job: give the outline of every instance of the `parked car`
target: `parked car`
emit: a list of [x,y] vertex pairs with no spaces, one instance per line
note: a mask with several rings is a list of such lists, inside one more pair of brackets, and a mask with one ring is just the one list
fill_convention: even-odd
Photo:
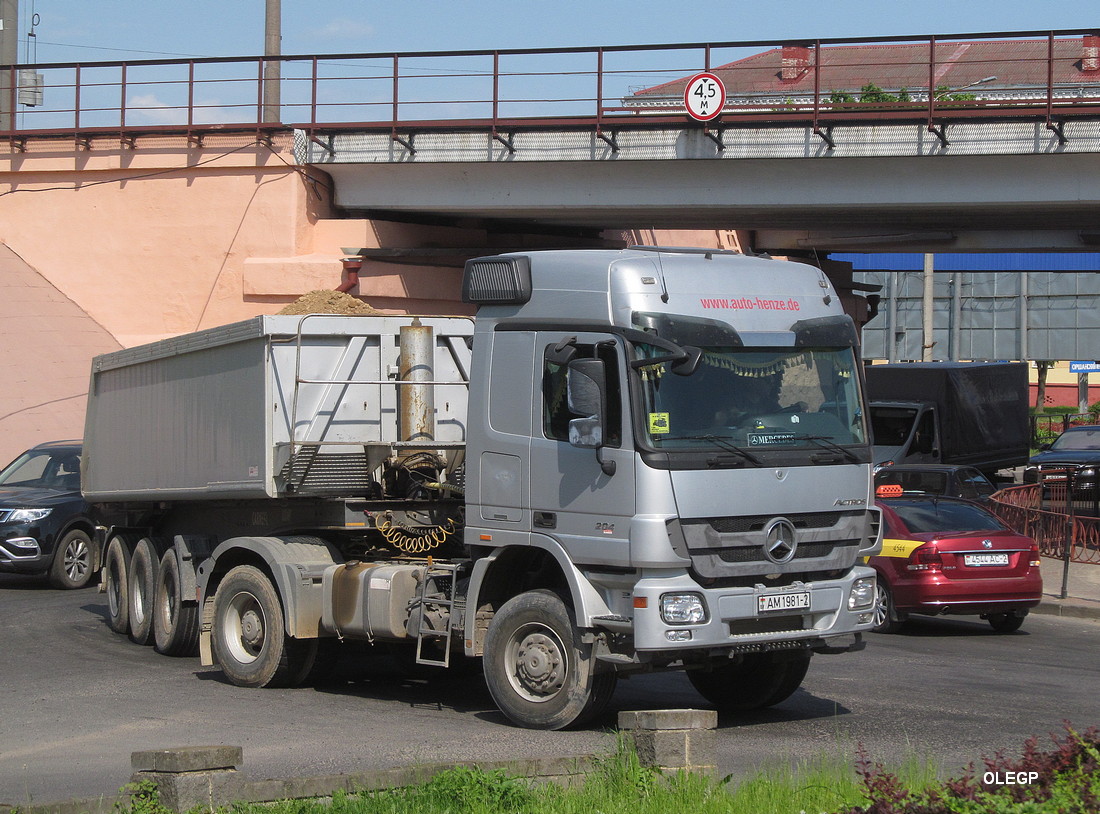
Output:
[[904,495],[924,494],[964,498],[981,502],[986,500],[999,488],[982,473],[974,467],[943,464],[900,464],[879,468],[875,474],[875,486],[888,485],[897,485],[901,487]]
[[1074,498],[1096,498],[1098,484],[1097,473],[1100,468],[1100,425],[1082,425],[1068,428],[1053,443],[1041,445],[1040,452],[1031,457],[1023,478],[1025,483],[1036,483],[1041,481],[1048,485],[1064,484],[1066,468],[1075,469]]
[[58,588],[73,589],[85,587],[92,578],[97,561],[93,540],[93,524],[89,517],[89,508],[80,494],[80,458],[82,447],[80,441],[59,441],[42,444],[27,450],[0,472],[0,572],[47,575],[51,584]]
[[876,631],[895,632],[910,614],[977,615],[1002,634],[1018,630],[1029,610],[1040,602],[1042,591],[1039,552],[1035,541],[1008,528],[999,519],[977,503],[956,498],[929,496],[902,497],[898,486],[890,485],[878,488],[885,526],[882,553],[868,559],[878,576],[875,610]]

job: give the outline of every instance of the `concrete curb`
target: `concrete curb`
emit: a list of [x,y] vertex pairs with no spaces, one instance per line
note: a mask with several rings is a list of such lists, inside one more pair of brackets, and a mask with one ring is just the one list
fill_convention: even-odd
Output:
[[[511,776],[526,778],[536,783],[571,783],[592,771],[601,756],[595,755],[507,761],[475,761],[459,763],[423,764],[416,766],[342,774],[255,780],[251,780],[232,767],[207,771],[165,772],[144,769],[135,772],[130,782],[149,780],[158,783],[162,803],[178,811],[185,811],[197,805],[215,807],[236,802],[258,803],[294,799],[331,797],[337,791],[350,793],[399,788],[424,783],[441,772],[460,766],[491,771],[502,770]],[[129,809],[130,795],[121,794],[40,804],[14,805],[0,803],[0,814],[113,814],[117,805]],[[157,782],[172,774],[187,775],[186,791],[203,799],[177,797],[176,791],[168,789],[170,784]],[[196,747],[175,750],[161,750],[160,754],[170,756],[183,752],[194,752]],[[148,764],[147,753],[134,753],[134,763]]]
[[1100,620],[1100,603],[1081,600],[1052,598],[1045,596],[1039,605],[1031,609],[1031,613],[1036,614],[1095,620]]
[[[131,753],[132,783],[153,783],[156,787],[160,803],[172,811],[183,812],[198,808],[210,810],[236,802],[259,803],[308,798],[330,798],[335,792],[355,793],[407,787],[425,783],[440,772],[458,767],[477,768],[487,772],[500,770],[513,777],[524,778],[534,784],[556,783],[562,785],[580,784],[606,756],[593,755],[517,760],[438,763],[354,773],[261,780],[251,780],[237,770],[245,762],[241,747],[221,745],[185,747]],[[675,709],[620,713],[619,729],[636,742],[640,763],[666,771],[687,771],[716,776],[716,737],[717,713],[712,710]],[[129,810],[134,796],[124,790],[117,796],[78,799],[54,803],[13,806],[0,803],[0,814],[17,811],[21,814],[111,814],[117,807]]]

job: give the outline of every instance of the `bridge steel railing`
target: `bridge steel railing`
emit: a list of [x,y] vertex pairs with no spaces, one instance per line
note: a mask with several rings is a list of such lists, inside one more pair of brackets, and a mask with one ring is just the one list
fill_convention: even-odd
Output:
[[[117,138],[132,147],[143,134],[183,134],[197,143],[210,133],[240,131],[263,137],[295,127],[312,138],[352,131],[388,133],[403,144],[420,131],[485,132],[511,149],[511,134],[520,130],[573,129],[589,131],[615,149],[616,130],[699,127],[721,146],[721,130],[742,125],[795,125],[807,127],[831,145],[831,130],[835,125],[874,122],[920,123],[947,145],[946,124],[964,121],[1035,121],[1065,140],[1063,122],[1075,118],[1100,118],[1100,36],[1095,29],[892,38],[828,39],[795,42],[755,41],[627,46],[245,57],[0,65],[0,138],[20,150],[33,138],[70,138],[86,149],[96,137]],[[687,78],[704,70],[720,74],[728,92],[721,116],[705,124],[690,122],[682,97]],[[265,65],[277,59],[280,96],[279,121],[265,121]]]

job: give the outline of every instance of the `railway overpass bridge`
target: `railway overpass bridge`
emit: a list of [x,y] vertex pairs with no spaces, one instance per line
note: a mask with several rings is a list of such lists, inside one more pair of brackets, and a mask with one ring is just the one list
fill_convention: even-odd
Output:
[[[549,229],[722,228],[754,231],[753,247],[768,251],[889,250],[1079,250],[1100,240],[1100,38],[1094,30],[776,43],[766,41],[621,47],[169,60],[13,67],[4,73],[14,128],[0,133],[17,151],[36,138],[70,138],[76,150],[96,150],[112,139],[138,153],[154,136],[178,132],[194,146],[231,130],[268,140],[275,132],[295,132],[294,162],[321,169],[334,179],[334,202],[343,212],[453,224],[502,223]],[[683,98],[689,76],[709,71],[725,84],[721,113],[706,123],[689,118]]]

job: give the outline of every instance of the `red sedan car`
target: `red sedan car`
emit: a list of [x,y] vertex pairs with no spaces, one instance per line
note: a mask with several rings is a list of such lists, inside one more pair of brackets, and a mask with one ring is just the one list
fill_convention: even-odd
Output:
[[894,487],[880,487],[878,505],[882,507],[885,528],[882,554],[868,559],[878,576],[875,610],[876,632],[894,632],[911,613],[928,614],[977,615],[988,621],[996,632],[1008,633],[1019,629],[1029,609],[1037,605],[1043,592],[1038,547],[1031,538],[1014,532],[981,506],[962,499],[929,496],[888,497]]

